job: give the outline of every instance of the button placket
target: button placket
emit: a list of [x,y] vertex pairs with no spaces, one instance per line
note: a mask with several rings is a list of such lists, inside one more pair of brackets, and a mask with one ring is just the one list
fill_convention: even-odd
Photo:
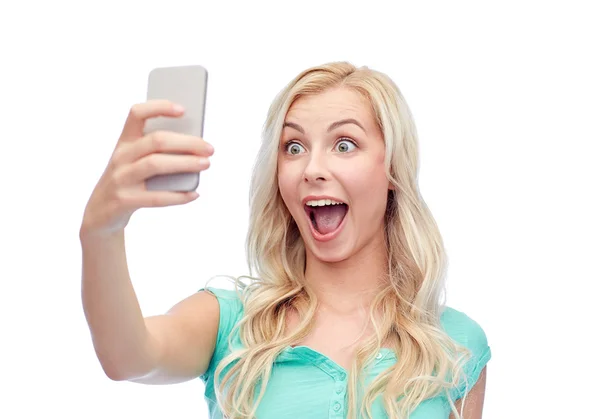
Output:
[[346,380],[348,375],[343,371],[339,371],[337,375],[334,376],[335,384],[335,393],[331,401],[331,411],[330,418],[343,418],[344,411],[343,404],[344,406],[345,395],[347,384]]

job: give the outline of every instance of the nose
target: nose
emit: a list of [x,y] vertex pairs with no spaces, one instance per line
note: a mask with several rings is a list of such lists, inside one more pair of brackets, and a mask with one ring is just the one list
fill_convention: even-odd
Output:
[[310,183],[320,181],[324,181],[329,179],[329,173],[327,167],[326,157],[318,152],[313,152],[308,159],[307,164],[304,171],[304,183]]

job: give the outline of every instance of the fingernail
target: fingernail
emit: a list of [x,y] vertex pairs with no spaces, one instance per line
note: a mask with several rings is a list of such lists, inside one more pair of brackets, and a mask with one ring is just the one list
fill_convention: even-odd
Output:
[[173,109],[176,113],[183,113],[185,110],[182,106],[178,104],[174,104]]
[[207,144],[207,151],[211,153],[214,153],[214,148],[211,144],[207,143],[206,146]]

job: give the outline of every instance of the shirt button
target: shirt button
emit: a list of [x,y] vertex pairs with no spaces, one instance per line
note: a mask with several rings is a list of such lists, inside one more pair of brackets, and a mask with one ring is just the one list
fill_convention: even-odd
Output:
[[339,385],[336,389],[336,393],[339,394],[341,394],[342,393],[344,389],[343,386]]
[[343,381],[344,380],[346,379],[346,373],[342,372],[339,375],[339,379]]
[[382,358],[382,356],[383,356],[381,352],[380,352],[376,355],[376,359],[378,359],[378,360]]
[[336,402],[333,407],[336,412],[340,410],[341,406],[339,402]]

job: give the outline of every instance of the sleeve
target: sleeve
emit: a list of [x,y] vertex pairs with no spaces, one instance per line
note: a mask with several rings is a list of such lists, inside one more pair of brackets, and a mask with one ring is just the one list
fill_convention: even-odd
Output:
[[486,333],[479,324],[464,313],[451,309],[447,308],[443,316],[443,325],[450,337],[459,344],[465,347],[470,351],[471,355],[464,368],[465,377],[461,378],[460,386],[452,391],[452,398],[455,401],[463,397],[470,391],[477,381],[483,369],[491,358],[491,350],[488,342]]
[[209,292],[217,298],[219,305],[219,324],[217,338],[215,348],[208,369],[200,378],[206,382],[213,373],[220,361],[230,352],[229,343],[229,338],[234,328],[242,317],[243,313],[243,306],[239,296],[236,291],[210,287],[206,287],[199,290]]

